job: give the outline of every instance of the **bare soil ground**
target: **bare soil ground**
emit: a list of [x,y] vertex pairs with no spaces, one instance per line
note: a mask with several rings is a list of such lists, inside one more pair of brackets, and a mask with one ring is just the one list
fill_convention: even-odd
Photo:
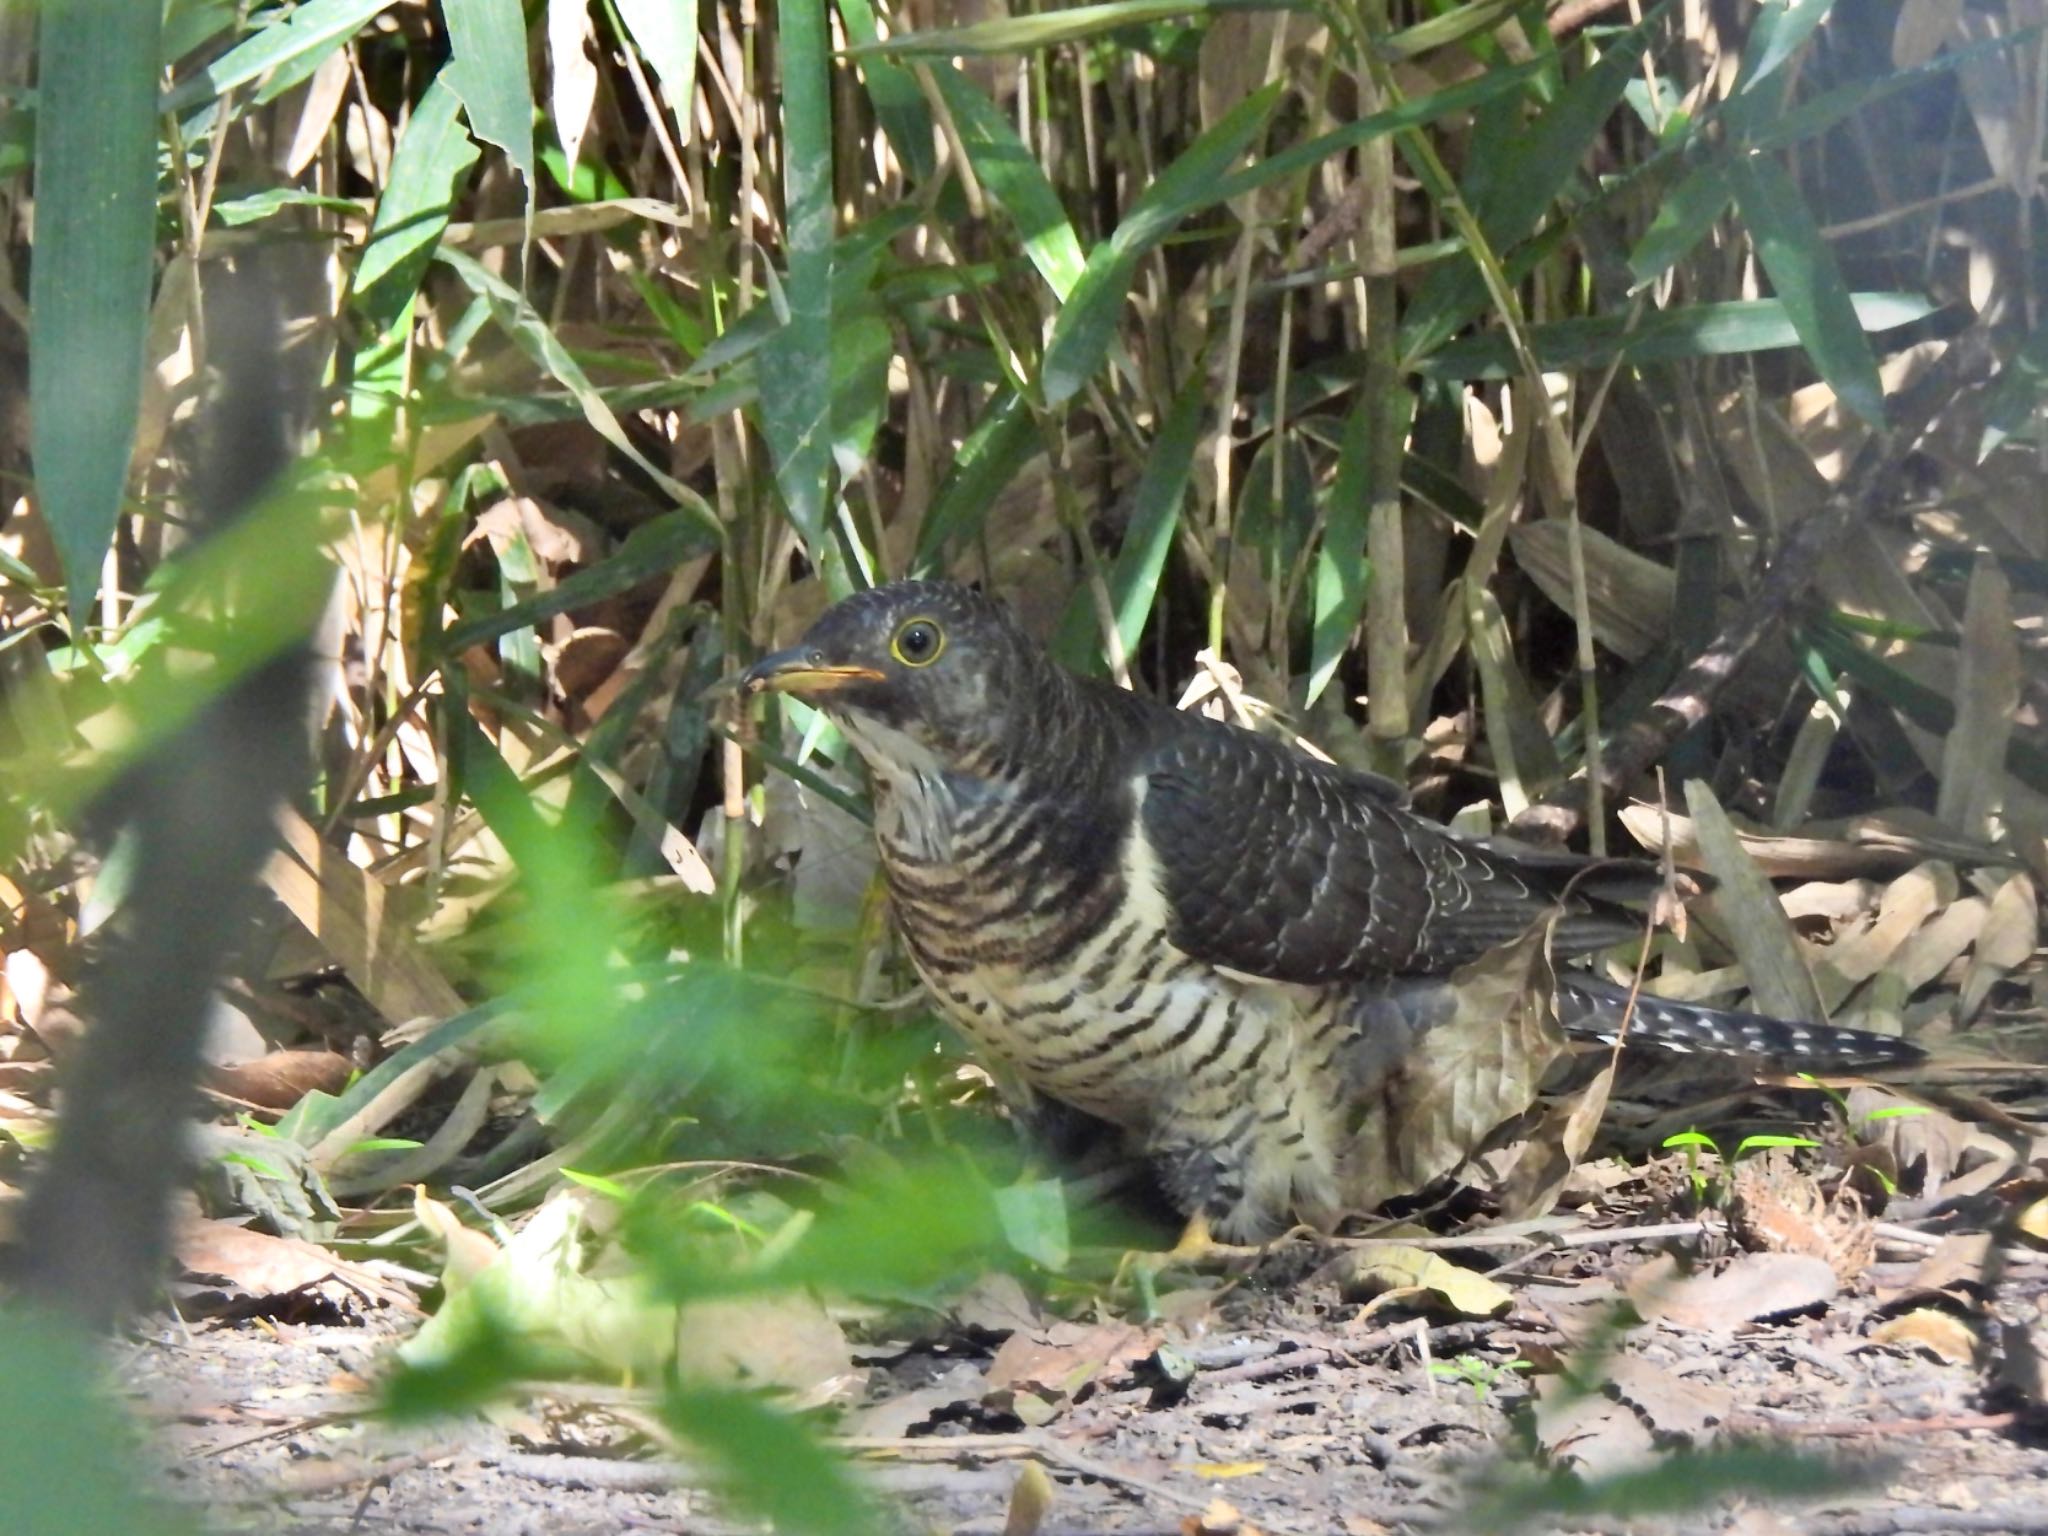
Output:
[[[1160,1323],[1051,1320],[1010,1280],[992,1280],[930,1328],[868,1328],[831,1426],[901,1530],[972,1533],[1368,1533],[1437,1530],[1804,1532],[1820,1536],[2048,1531],[2048,1438],[2034,1412],[2032,1335],[2048,1292],[2048,1266],[2010,1254],[1993,1291],[1978,1272],[1956,1279],[1956,1245],[1898,1259],[1884,1244],[1861,1273],[1815,1297],[1786,1255],[1740,1254],[1674,1279],[1643,1243],[1532,1248],[1498,1276],[1512,1303],[1498,1319],[1458,1319],[1348,1301],[1323,1253],[1295,1243],[1244,1274],[1159,1296]],[[358,1325],[249,1322],[163,1328],[135,1342],[122,1378],[154,1436],[164,1490],[220,1531],[305,1536],[382,1532],[567,1536],[750,1529],[697,1485],[688,1462],[647,1433],[646,1393],[553,1385],[491,1416],[399,1430],[370,1416],[370,1383],[402,1324],[385,1311]],[[1622,1296],[1634,1297],[1638,1319],[1612,1325]],[[1630,1489],[1674,1508],[1630,1510]],[[1579,1510],[1568,1502],[1590,1484],[1606,1488]]]

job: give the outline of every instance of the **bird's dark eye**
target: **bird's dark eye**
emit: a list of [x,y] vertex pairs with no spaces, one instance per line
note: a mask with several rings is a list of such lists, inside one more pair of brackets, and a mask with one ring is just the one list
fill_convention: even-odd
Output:
[[922,667],[933,663],[944,650],[944,633],[934,621],[924,618],[912,618],[899,627],[892,641],[892,653],[897,660],[911,667]]

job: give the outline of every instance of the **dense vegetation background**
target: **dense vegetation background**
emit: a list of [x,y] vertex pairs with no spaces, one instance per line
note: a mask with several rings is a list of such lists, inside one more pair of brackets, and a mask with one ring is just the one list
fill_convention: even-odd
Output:
[[[461,1184],[510,1217],[573,1176],[628,1212],[662,1298],[811,1285],[924,1296],[996,1259],[1060,1275],[1076,1239],[1059,1187],[1020,1167],[985,1078],[925,1015],[874,906],[858,776],[833,734],[791,700],[757,725],[705,688],[857,586],[916,572],[980,579],[1009,598],[1063,659],[1397,776],[1457,824],[1658,846],[1673,825],[1685,857],[1817,879],[1940,864],[1913,916],[1832,969],[1765,901],[1655,953],[1665,986],[1887,1029],[1961,1030],[2033,950],[2048,768],[2036,733],[2043,578],[2039,185],[2047,76],[2036,0],[1696,0],[1258,5],[1128,0],[1071,8],[820,0],[305,0],[57,1],[0,9],[0,1001],[8,1156],[24,1179],[48,1135],[48,1082],[111,920],[144,900],[127,793],[149,754],[311,636],[310,688],[271,696],[316,733],[313,786],[284,817],[262,909],[231,944],[243,1060],[212,1059],[214,1089],[252,1112],[220,1166],[274,1228],[391,1253],[435,1225],[405,1186]],[[195,470],[235,458],[206,402],[273,331],[283,347],[257,385],[305,446],[297,466],[210,539],[196,539]],[[673,1420],[738,1463],[795,1441],[750,1399],[684,1383]],[[827,1494],[785,1517],[828,1525],[851,1517]]]

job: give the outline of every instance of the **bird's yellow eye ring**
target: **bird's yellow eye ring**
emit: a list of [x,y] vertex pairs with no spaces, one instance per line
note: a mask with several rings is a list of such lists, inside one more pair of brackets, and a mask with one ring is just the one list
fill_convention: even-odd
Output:
[[944,632],[936,621],[923,617],[914,617],[900,625],[891,640],[891,654],[900,663],[915,668],[929,666],[942,655],[946,644]]

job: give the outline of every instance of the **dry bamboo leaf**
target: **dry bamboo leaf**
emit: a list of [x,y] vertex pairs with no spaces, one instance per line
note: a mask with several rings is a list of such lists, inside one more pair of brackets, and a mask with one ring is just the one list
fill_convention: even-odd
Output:
[[[1893,845],[1869,845],[1848,838],[1777,836],[1737,828],[1736,834],[1743,849],[1765,874],[1772,877],[1842,879],[1893,872],[1912,861],[1915,851]],[[1638,801],[1620,809],[1619,820],[1642,847],[1654,851],[1662,848],[1665,814],[1658,806]],[[1700,862],[1699,834],[1692,818],[1672,812],[1668,820],[1674,858],[1681,864]]]
[[462,1012],[467,1004],[417,947],[404,921],[386,907],[387,890],[374,876],[350,863],[340,851],[323,842],[311,824],[289,807],[278,817],[285,850],[271,860],[265,876],[270,889],[350,976],[359,989],[388,1021],[398,1025],[420,1018],[440,1020]]
[[1955,32],[1966,0],[1903,0],[1895,24],[1892,45],[1892,62],[1898,70],[1913,69],[1929,61]]
[[1990,838],[1990,822],[2004,801],[2006,752],[2021,691],[2021,663],[2011,610],[2009,587],[1995,558],[1980,555],[1975,565],[1966,600],[1954,722],[1943,747],[1936,815],[1967,837]]
[[1487,744],[1496,765],[1504,812],[1512,820],[1563,777],[1562,767],[1523,674],[1516,666],[1504,616],[1491,592],[1466,586],[1473,607],[1467,616],[1470,651],[1480,678]]
[[1958,1023],[1964,1023],[1975,1017],[1995,984],[2032,956],[2038,941],[2038,904],[2032,877],[2016,872],[1991,897],[1988,914],[1976,944],[1958,1008]]
[[[1587,596],[1595,640],[1627,661],[1640,660],[1668,638],[1675,599],[1675,577],[1670,568],[1637,553],[1595,528],[1581,527]],[[1549,519],[1515,526],[1508,536],[1516,560],[1548,598],[1567,613],[1572,611],[1572,588],[1568,548],[1569,528],[1559,520]]]
[[849,1344],[843,1330],[820,1303],[801,1291],[778,1294],[685,1301],[677,1312],[676,1370],[685,1380],[752,1389],[773,1388],[808,1398],[844,1382],[853,1370]]
[[1736,1407],[1733,1394],[1721,1387],[1691,1381],[1635,1355],[1619,1354],[1600,1362],[1601,1379],[1596,1390],[1586,1391],[1576,1371],[1544,1376],[1537,1384],[1534,1422],[1538,1444],[1550,1459],[1588,1476],[1609,1475],[1656,1461],[1662,1448],[1677,1444],[1696,1446],[1709,1442]]
[[1976,1289],[1984,1286],[1994,1263],[1994,1239],[1989,1232],[1966,1233],[1958,1232],[1943,1237],[1937,1247],[1916,1268],[1907,1289],[1934,1292],[1945,1292],[1957,1287]]
[[1732,389],[1714,403],[1712,423],[1720,439],[1721,456],[1754,504],[1766,510],[1780,527],[1800,521],[1823,505],[1831,491],[1830,482],[1816,465],[1813,452],[1775,406]]
[[[1992,170],[2023,200],[2031,197],[2038,172],[2040,125],[2035,117],[2032,80],[2020,77],[2024,57],[2009,48],[1974,56],[1960,66],[1958,73],[1964,99]],[[2010,27],[2003,16],[1972,12],[1966,7],[1956,24],[1958,39],[1974,42],[1990,42],[2006,36]],[[2026,75],[2031,78],[2033,65],[2026,61]]]
[[1874,882],[1864,878],[1844,881],[1810,881],[1781,893],[1780,902],[1789,918],[1818,917],[1840,922],[1873,916],[1882,889]]
[[298,114],[280,164],[287,178],[296,179],[323,148],[346,94],[351,78],[351,50],[337,49],[322,61],[310,80],[287,95],[286,101],[296,101]]
[[1957,899],[1959,883],[1952,865],[1927,860],[1890,883],[1881,896],[1877,920],[1861,932],[1828,948],[1825,968],[1843,983],[1842,996],[1854,984],[1867,979],[1885,967],[1931,916]]
[[1966,896],[1951,903],[1920,928],[1897,953],[1886,970],[1898,979],[1904,992],[1910,995],[1934,980],[1977,942],[1989,914],[1989,904],[1977,896]]
[[596,63],[591,51],[596,42],[591,10],[585,0],[548,0],[546,33],[549,56],[551,118],[572,177],[576,168],[582,142],[589,127],[598,87]]
[[261,1108],[287,1110],[311,1090],[337,1095],[347,1084],[356,1068],[350,1058],[330,1050],[279,1050],[247,1062],[208,1068],[206,1081],[215,1090]]
[[1690,779],[1684,788],[1699,842],[1702,861],[1719,883],[1712,900],[1748,977],[1760,1011],[1791,1021],[1824,1022],[1820,993],[1799,952],[1797,941],[1768,881],[1744,849],[1739,836],[1706,782]]

